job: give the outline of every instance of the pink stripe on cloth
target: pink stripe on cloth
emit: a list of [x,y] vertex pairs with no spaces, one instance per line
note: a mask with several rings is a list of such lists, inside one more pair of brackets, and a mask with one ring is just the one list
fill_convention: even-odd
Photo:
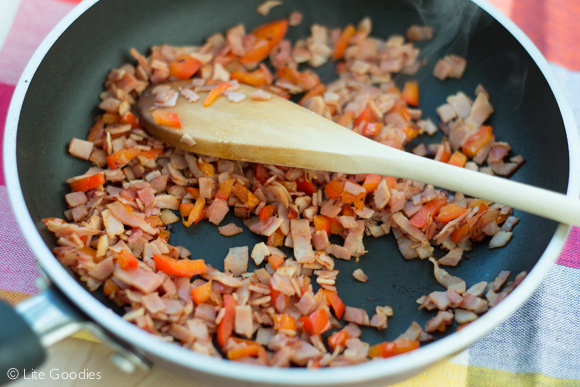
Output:
[[[15,88],[15,86],[4,84],[0,82],[0,145],[0,149],[3,149],[4,130],[8,108]],[[3,158],[0,158],[0,186],[6,186],[5,181],[3,163]],[[1,156],[1,150],[0,153]]]
[[0,286],[2,290],[6,290],[31,294],[37,294],[38,290],[35,284],[35,280],[39,275],[35,262],[35,258],[33,254],[30,250],[19,228],[9,203],[6,187],[0,187]]
[[0,54],[0,82],[15,85],[33,53],[52,28],[76,5],[74,3],[68,2],[49,0],[22,0],[19,10],[14,20],[12,27]]
[[580,228],[572,227],[567,240],[563,249],[556,263],[559,265],[577,269],[580,269]]

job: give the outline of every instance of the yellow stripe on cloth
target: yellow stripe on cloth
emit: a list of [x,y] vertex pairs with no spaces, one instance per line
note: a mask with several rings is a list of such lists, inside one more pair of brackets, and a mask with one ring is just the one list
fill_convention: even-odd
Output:
[[[3,300],[13,306],[33,296],[32,294],[6,290],[0,289],[0,299]],[[96,342],[100,342],[92,333],[86,330],[82,330],[72,335],[72,337],[78,338],[90,341]]]
[[539,373],[515,373],[487,368],[481,367],[470,366],[468,370],[468,375],[466,387],[501,387],[505,386],[514,387],[576,387],[580,386],[580,380],[562,379],[555,378]]
[[422,387],[426,386],[433,387],[468,387],[468,366],[464,365],[456,364],[447,361],[432,368],[412,378],[394,385],[392,387]]

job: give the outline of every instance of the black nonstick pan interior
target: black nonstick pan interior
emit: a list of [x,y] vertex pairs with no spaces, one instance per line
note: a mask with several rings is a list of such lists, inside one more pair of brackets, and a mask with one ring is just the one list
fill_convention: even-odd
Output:
[[[364,16],[372,16],[373,35],[384,39],[393,34],[403,34],[412,23],[422,24],[421,16],[414,7],[395,1],[309,1],[287,0],[265,17],[254,12],[258,1],[209,0],[205,1],[177,0],[162,2],[154,0],[114,1],[100,0],[67,29],[45,57],[32,80],[23,105],[18,131],[17,150],[19,176],[28,209],[47,245],[55,247],[53,236],[43,227],[41,220],[47,217],[60,217],[67,208],[63,196],[70,191],[65,179],[84,173],[91,165],[70,156],[66,150],[72,137],[85,138],[95,116],[106,73],[130,59],[128,52],[132,46],[145,53],[150,46],[165,43],[176,45],[200,45],[209,34],[224,30],[241,22],[250,30],[261,23],[286,17],[293,10],[304,13],[302,25],[289,28],[288,38],[293,39],[309,36],[309,28],[314,22],[335,28],[358,23]],[[514,176],[514,180],[564,193],[567,186],[569,167],[568,149],[563,121],[555,99],[541,72],[528,54],[506,30],[485,12],[481,12],[466,50],[458,53],[467,56],[468,67],[462,79],[442,82],[431,75],[435,61],[458,46],[435,47],[427,65],[417,75],[421,89],[421,108],[426,116],[438,123],[435,108],[444,103],[447,96],[461,90],[471,97],[480,82],[489,91],[495,111],[490,121],[498,140],[509,142],[515,154],[522,154],[527,161]],[[347,305],[365,308],[372,316],[376,305],[391,305],[394,311],[387,330],[363,329],[363,340],[372,343],[393,339],[405,330],[413,320],[422,325],[435,313],[417,310],[415,300],[420,296],[442,288],[433,278],[433,265],[428,261],[402,259],[392,234],[379,239],[365,238],[367,253],[358,262],[335,260],[340,273],[337,282],[338,293]],[[555,222],[516,211],[521,220],[515,228],[513,238],[505,248],[490,251],[486,242],[478,244],[458,266],[447,271],[467,281],[468,286],[483,280],[492,281],[500,270],[529,271],[541,256],[556,229]],[[229,238],[219,235],[216,227],[203,221],[198,226],[187,229],[179,222],[172,229],[170,244],[187,246],[195,260],[201,258],[221,270],[229,247],[252,245],[266,239],[247,231]],[[335,78],[332,63],[317,69],[324,83]],[[360,267],[370,278],[369,283],[359,283],[350,273]],[[113,310],[119,310],[98,291],[94,295]],[[241,220],[230,214],[224,221],[242,225]],[[439,137],[431,138],[424,137],[414,141],[439,142]],[[455,330],[449,328],[446,334],[435,333],[436,339]],[[439,20],[445,25],[456,20]]]

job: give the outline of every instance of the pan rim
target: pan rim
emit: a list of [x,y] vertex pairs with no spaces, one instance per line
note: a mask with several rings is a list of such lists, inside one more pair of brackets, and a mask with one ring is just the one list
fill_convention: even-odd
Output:
[[[43,41],[32,56],[17,84],[7,115],[4,143],[4,164],[7,192],[18,224],[30,247],[46,273],[74,304],[90,316],[96,323],[135,346],[175,364],[219,377],[271,384],[340,385],[380,379],[407,377],[433,364],[458,353],[481,338],[510,316],[533,293],[556,260],[565,242],[570,226],[561,224],[557,228],[545,251],[523,282],[506,300],[464,329],[410,353],[377,362],[370,362],[355,366],[320,370],[316,372],[302,369],[273,369],[229,362],[227,367],[223,367],[225,361],[198,354],[182,347],[152,339],[151,335],[113,313],[80,285],[54,257],[37,230],[25,202],[18,175],[16,151],[17,131],[21,109],[31,80],[43,59],[63,32],[98,0],[84,0],[62,19]],[[567,195],[577,198],[580,192],[580,180],[575,176],[580,176],[580,140],[571,109],[558,82],[544,57],[524,33],[508,18],[484,0],[471,0],[489,14],[517,39],[537,65],[550,86],[563,118],[569,150],[569,170]]]

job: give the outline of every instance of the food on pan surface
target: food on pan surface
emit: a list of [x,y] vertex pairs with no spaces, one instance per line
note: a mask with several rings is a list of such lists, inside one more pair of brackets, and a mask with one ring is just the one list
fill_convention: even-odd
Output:
[[[473,247],[491,235],[489,249],[507,245],[518,220],[508,206],[437,189],[421,182],[370,174],[353,175],[227,160],[190,153],[153,139],[141,128],[135,107],[140,94],[152,86],[156,107],[152,114],[156,122],[180,130],[179,116],[170,110],[179,98],[210,107],[218,97],[240,104],[267,103],[272,97],[292,98],[304,107],[384,145],[401,149],[418,135],[444,132],[443,142],[413,147],[415,154],[484,173],[510,176],[524,161],[523,156],[510,156],[511,146],[498,140],[486,121],[493,112],[490,96],[481,84],[471,96],[460,90],[437,109],[439,124],[421,118],[419,83],[411,78],[400,89],[393,80],[392,74],[415,75],[424,64],[413,42],[431,39],[436,32],[428,26],[410,26],[405,36],[390,36],[386,41],[371,36],[371,18],[364,18],[358,25],[332,29],[314,24],[310,36],[292,43],[284,38],[288,28],[301,23],[302,15],[294,11],[289,19],[267,23],[248,33],[242,24],[208,37],[204,45],[187,47],[153,46],[148,57],[131,48],[135,60],[109,72],[99,106],[103,113],[97,117],[85,140],[73,138],[68,149],[71,155],[94,163],[85,174],[67,180],[72,192],[65,196],[69,208],[62,219],[48,218],[43,223],[58,239],[54,255],[80,277],[92,291],[101,291],[126,311],[123,318],[166,341],[174,341],[197,352],[258,365],[315,367],[349,365],[408,352],[433,339],[432,333],[445,331],[456,320],[459,330],[502,301],[525,277],[525,271],[510,279],[512,272],[501,271],[493,283],[469,283],[448,273],[443,266],[456,266]],[[344,304],[336,284],[337,276],[351,276],[362,283],[379,274],[358,269],[346,273],[335,270],[335,259],[358,261],[365,253],[365,238],[384,238],[393,233],[403,259],[431,260],[434,278],[443,286],[417,299],[417,308],[432,311],[433,316],[423,327],[412,320],[396,340],[372,345],[360,340],[362,325],[384,331],[393,312],[392,307],[378,304],[370,317],[366,310]],[[188,228],[207,221],[218,226],[215,231],[226,237],[251,232],[265,237],[259,244],[230,248],[221,271],[200,259],[188,259],[192,253],[184,247],[170,244],[171,229],[180,222]],[[450,54],[437,62],[432,75],[440,79],[461,78],[468,64],[462,57]],[[339,78],[325,86],[313,69],[333,60]],[[177,92],[160,83],[191,79],[190,86]],[[222,221],[229,212],[242,219],[246,228]],[[239,91],[240,82],[260,89],[247,95]],[[194,147],[195,138],[185,134],[180,141]],[[265,13],[279,2],[266,2],[259,11]],[[441,259],[433,258],[436,247],[447,252]],[[257,268],[248,272],[250,258]],[[311,69],[299,70],[301,63]]]

